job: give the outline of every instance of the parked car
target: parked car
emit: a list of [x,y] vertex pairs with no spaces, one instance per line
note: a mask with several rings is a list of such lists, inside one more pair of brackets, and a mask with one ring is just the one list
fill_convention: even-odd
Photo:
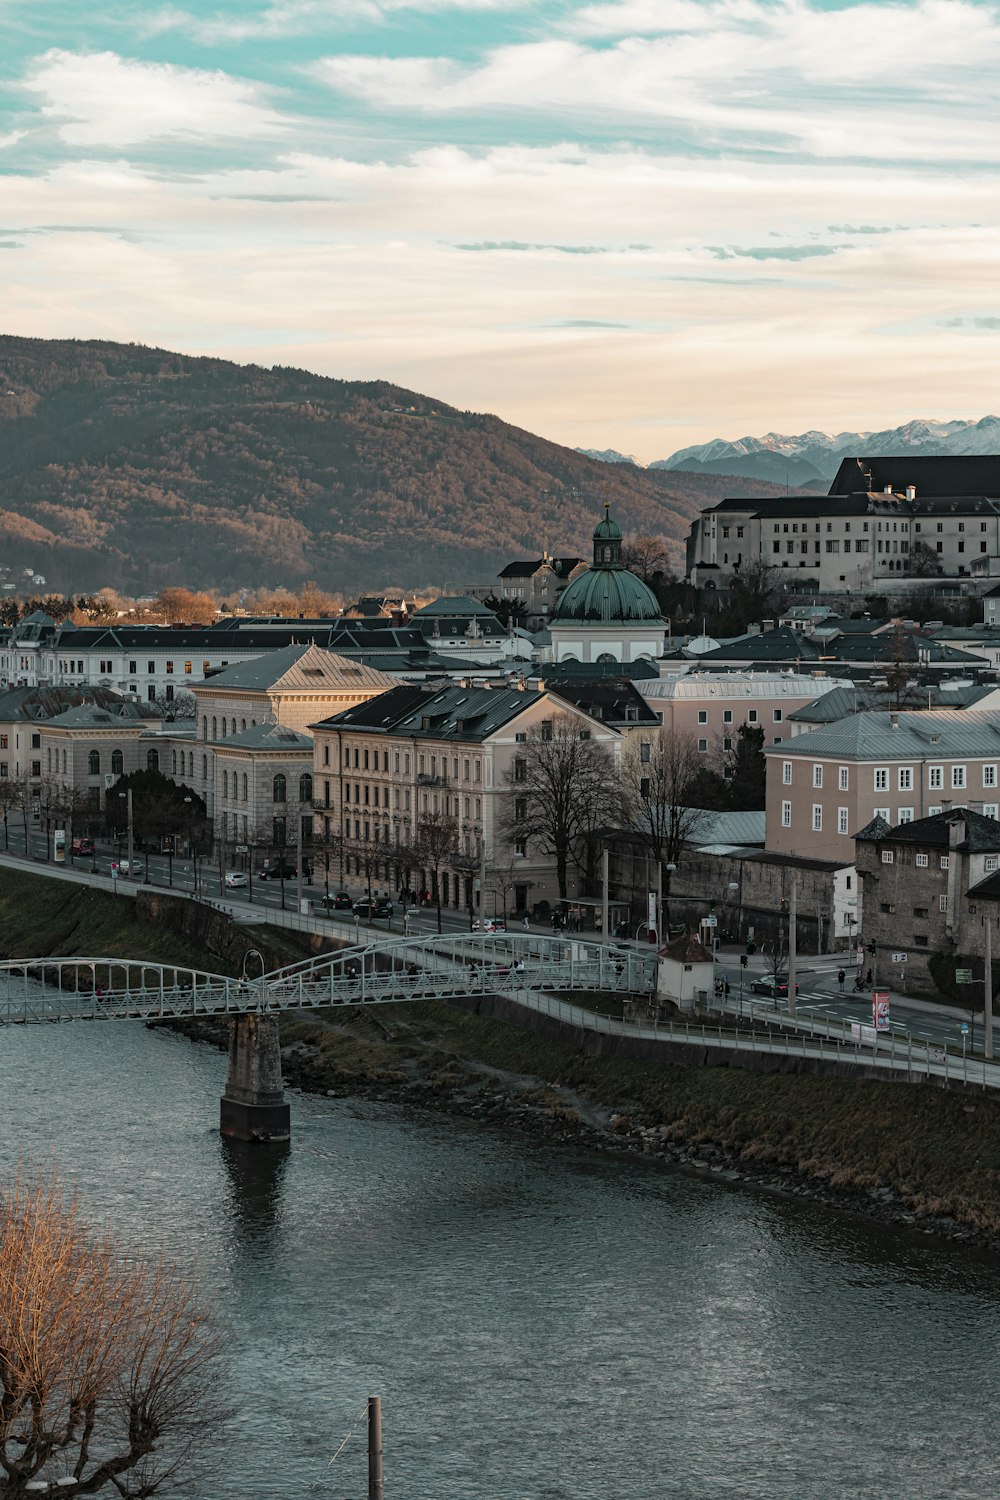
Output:
[[225,874],[224,881],[226,889],[231,889],[245,887],[249,886],[249,877],[245,872],[235,871],[230,871]]
[[501,918],[486,918],[481,921],[477,919],[473,922],[473,926],[472,930],[475,932],[480,931],[486,933],[507,932],[507,925],[505,920]]
[[320,898],[318,905],[329,911],[352,911],[354,904],[354,899],[348,892],[342,891],[335,893],[331,893]]
[[[751,992],[774,998],[788,998],[788,982],[787,975],[779,976],[763,975],[752,982],[750,986]],[[798,996],[800,987],[797,981],[795,991]]]
[[133,860],[123,859],[118,862],[118,867],[119,873],[133,879],[143,879],[145,875],[145,870],[142,864],[141,860],[134,858]]
[[[257,880],[293,880],[297,878],[297,866],[293,863],[279,863],[263,867],[257,874]],[[312,871],[310,865],[304,861],[302,868],[303,878],[307,880],[311,878]]]
[[93,839],[89,837],[78,837],[71,840],[71,854],[74,856],[93,856],[95,852],[95,845]]
[[392,902],[381,903],[374,900],[370,902],[365,898],[355,902],[353,906],[353,912],[355,916],[367,921],[379,919],[389,919],[392,914]]

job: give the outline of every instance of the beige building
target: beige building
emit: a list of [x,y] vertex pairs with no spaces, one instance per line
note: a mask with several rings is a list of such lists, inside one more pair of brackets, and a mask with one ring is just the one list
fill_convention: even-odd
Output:
[[762,728],[765,746],[781,744],[795,733],[788,716],[836,688],[850,686],[836,679],[789,673],[690,673],[679,677],[639,681],[635,686],[649,705],[661,714],[664,732],[691,736],[705,755],[733,749],[731,741],[742,724]]
[[141,716],[139,706],[130,702],[122,702],[115,708],[89,703],[71,708],[40,725],[40,754],[44,779],[57,791],[84,791],[91,810],[97,813],[102,808],[105,793],[121,775],[138,770],[166,770],[159,721]]
[[[529,734],[564,714],[579,724],[580,734],[608,747],[618,763],[623,734],[547,689],[459,685],[437,690],[400,685],[382,697],[312,726],[314,741],[314,800],[319,832],[343,837],[348,848],[348,877],[362,874],[358,853],[377,846],[387,852],[377,876],[387,888],[399,872],[393,849],[410,845],[421,819],[438,815],[456,820],[461,869],[452,860],[441,872],[442,904],[467,907],[483,849],[487,866],[509,871],[512,903],[516,910],[555,895],[552,861],[525,843],[508,846],[500,829],[503,803],[517,796],[518,769]],[[428,886],[428,872],[410,871],[411,881]]]
[[963,804],[986,818],[998,818],[1000,806],[1000,713],[944,709],[909,712],[863,712],[766,750],[766,843],[768,850],[823,859],[849,859],[855,834],[879,815],[891,826],[935,815]]
[[300,835],[305,846],[313,834],[313,744],[310,737],[284,725],[271,723],[253,727],[214,746],[212,754],[213,770],[212,803],[216,835],[238,856],[249,857],[255,848],[296,849]]

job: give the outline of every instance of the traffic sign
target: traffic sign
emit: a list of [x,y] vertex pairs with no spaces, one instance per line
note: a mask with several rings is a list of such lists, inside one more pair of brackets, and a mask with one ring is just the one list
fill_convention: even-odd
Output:
[[962,1022],[960,1026],[960,1030],[963,1035],[969,1034],[970,1028],[969,1023]]
[[965,968],[956,968],[955,973],[955,982],[959,984],[968,984],[973,982],[973,977],[971,969]]
[[718,919],[716,915],[712,914],[702,918],[702,925],[711,928],[715,928],[718,924]]
[[892,962],[895,964],[904,964],[907,960],[907,953],[903,952],[897,952],[892,954]]

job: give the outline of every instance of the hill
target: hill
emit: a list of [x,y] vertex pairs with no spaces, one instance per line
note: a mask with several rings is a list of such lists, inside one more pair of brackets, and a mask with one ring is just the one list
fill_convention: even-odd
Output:
[[462,412],[387,383],[342,381],[293,369],[256,367],[115,343],[35,340],[0,336],[0,554],[9,565],[43,571],[49,588],[79,590],[108,585],[141,595],[173,583],[225,589],[316,580],[326,588],[351,590],[386,585],[455,584],[493,577],[504,560],[550,551],[586,554],[599,503],[607,496],[625,532],[666,537],[678,562],[691,516],[728,493],[777,494],[777,486],[603,464],[486,415]]

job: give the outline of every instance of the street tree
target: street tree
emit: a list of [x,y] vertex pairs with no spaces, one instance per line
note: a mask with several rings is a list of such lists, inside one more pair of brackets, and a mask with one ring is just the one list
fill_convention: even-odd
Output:
[[455,818],[440,812],[424,813],[416,825],[414,841],[414,861],[429,876],[432,899],[436,908],[438,933],[442,932],[442,888],[441,873],[446,866],[453,866],[460,857],[458,826]]
[[192,1278],[154,1255],[148,1256],[87,1225],[77,1199],[58,1179],[19,1174],[0,1191],[0,1495],[18,1500],[50,1482],[66,1497],[112,1491],[128,1500],[152,1496],[168,1481],[190,1482],[203,1460],[208,1438],[227,1414],[221,1397],[223,1350],[201,1307]]
[[555,859],[559,899],[564,905],[568,898],[568,873],[571,866],[584,868],[588,851],[599,831],[616,825],[620,815],[620,783],[611,754],[604,745],[590,737],[590,728],[573,714],[561,713],[532,727],[518,749],[506,779],[511,795],[505,798],[500,821],[504,837],[515,847],[532,844],[542,853]]
[[335,868],[339,870],[341,885],[343,881],[343,870],[345,850],[345,839],[333,825],[331,817],[315,818],[310,847],[311,855],[315,865],[323,870],[324,896],[329,895],[331,873]]
[[637,836],[654,865],[662,870],[666,926],[669,927],[669,904],[671,879],[700,815],[699,805],[694,799],[702,769],[702,757],[693,736],[671,729],[650,740],[632,741],[622,757],[623,825]]

